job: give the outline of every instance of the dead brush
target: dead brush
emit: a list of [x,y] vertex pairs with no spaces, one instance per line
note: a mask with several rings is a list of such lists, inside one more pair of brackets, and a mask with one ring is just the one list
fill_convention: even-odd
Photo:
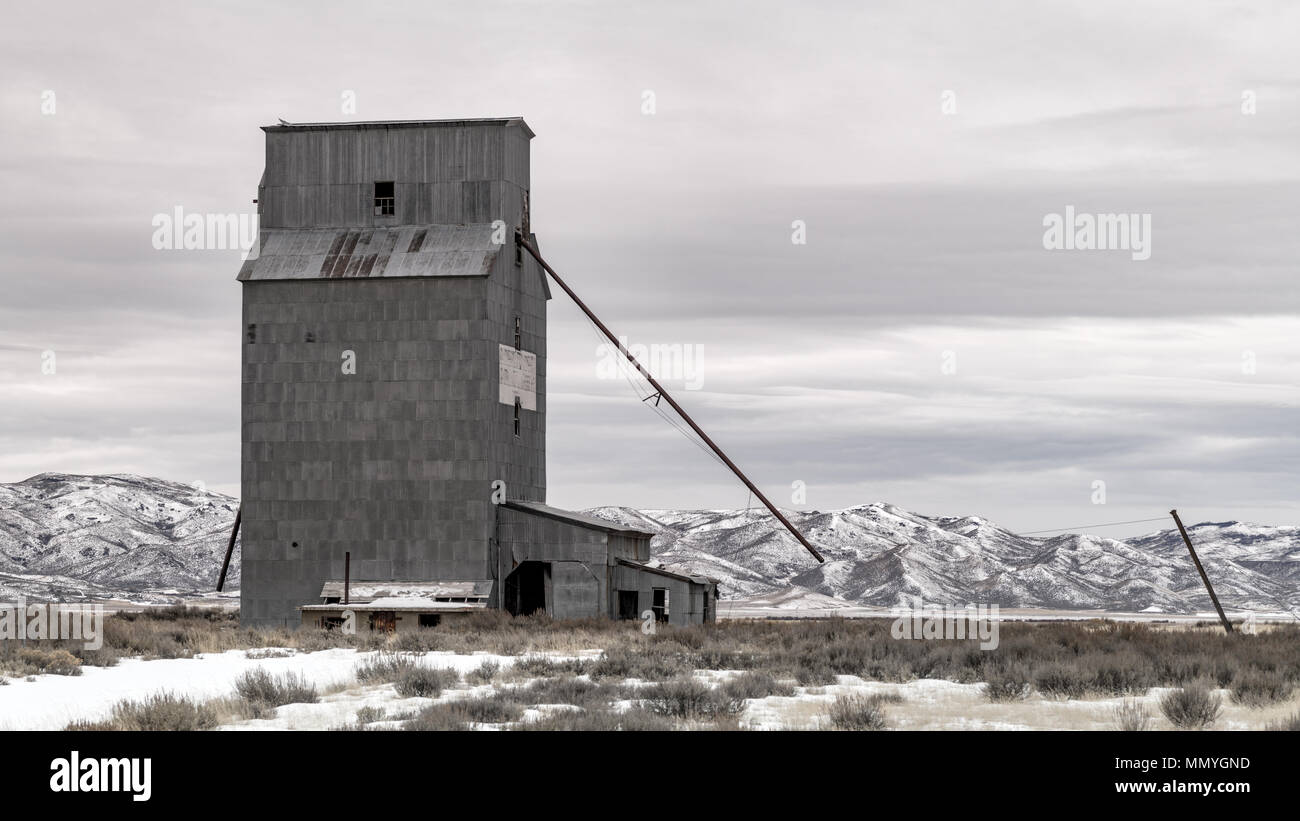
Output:
[[1023,665],[1015,664],[992,665],[985,669],[983,694],[987,700],[994,703],[1025,700],[1033,690],[1029,672]]
[[880,694],[866,695],[857,694],[837,697],[827,710],[830,723],[834,729],[852,731],[874,731],[886,729],[887,722],[883,706],[889,700]]
[[319,699],[316,687],[300,674],[290,672],[277,677],[263,669],[259,668],[246,672],[236,680],[235,690],[238,697],[252,706],[253,717],[258,717],[283,705],[297,703],[316,703]]
[[1113,722],[1115,729],[1125,732],[1136,732],[1145,731],[1149,728],[1151,721],[1151,716],[1144,706],[1135,700],[1125,700],[1113,710]]
[[84,721],[71,723],[65,728],[70,731],[102,730],[111,731],[190,731],[211,730],[219,725],[219,712],[210,704],[170,693],[158,693],[138,701],[126,700],[116,703],[109,718],[101,721]]
[[1165,693],[1160,699],[1159,704],[1161,712],[1177,729],[1192,730],[1205,729],[1213,724],[1222,712],[1222,700],[1220,696],[1211,692],[1204,683],[1196,683]]
[[692,678],[682,678],[653,684],[641,690],[637,694],[646,708],[656,714],[674,718],[708,720],[740,714],[744,709],[744,700]]

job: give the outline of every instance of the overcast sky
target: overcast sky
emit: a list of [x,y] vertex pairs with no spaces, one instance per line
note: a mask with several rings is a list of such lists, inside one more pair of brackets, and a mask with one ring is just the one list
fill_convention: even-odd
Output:
[[[1287,3],[1085,3],[706,4],[492,3],[132,4],[38,2],[10,7],[0,31],[0,164],[9,194],[0,203],[0,482],[44,472],[139,473],[239,492],[239,252],[153,250],[151,218],[160,212],[250,213],[263,163],[263,124],[293,122],[523,115],[532,128],[533,225],[546,256],[607,323],[634,342],[699,346],[699,390],[668,378],[679,399],[780,505],[825,510],[884,500],[929,515],[982,515],[1013,529],[1032,530],[1161,516],[1176,505],[1187,519],[1299,524],[1300,272],[1300,7]],[[740,484],[639,402],[626,382],[597,379],[597,338],[558,290],[550,306],[548,501],[561,506],[742,507],[752,502]],[[1043,219],[1072,205],[1079,213],[1151,215],[1150,259],[1125,251],[1045,250]],[[43,351],[56,352],[56,374],[41,373]],[[806,226],[806,245],[791,242],[795,220]],[[791,501],[793,482],[806,484],[806,503]],[[341,112],[346,91],[355,93],[356,115]],[[1159,524],[1097,531],[1124,536]]]

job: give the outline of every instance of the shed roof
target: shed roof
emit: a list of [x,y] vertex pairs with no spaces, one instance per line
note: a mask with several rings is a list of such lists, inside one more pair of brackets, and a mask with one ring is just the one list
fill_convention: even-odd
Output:
[[553,519],[585,528],[599,530],[613,534],[653,537],[654,533],[621,526],[614,522],[585,514],[555,508],[538,502],[519,500],[507,500],[502,506],[525,513]]
[[282,123],[260,127],[265,132],[285,132],[309,130],[330,130],[429,127],[515,126],[521,127],[530,139],[536,135],[521,117],[507,117],[505,118],[472,118],[450,119],[356,121],[304,123]]
[[638,570],[679,580],[704,585],[718,585],[720,580],[698,575],[687,575],[670,571],[662,567],[652,566],[620,558],[618,563]]
[[245,261],[237,278],[241,281],[331,278],[429,277],[486,276],[503,246],[492,241],[493,228],[490,224],[422,225],[385,228],[320,228],[278,229],[267,231],[256,256]]

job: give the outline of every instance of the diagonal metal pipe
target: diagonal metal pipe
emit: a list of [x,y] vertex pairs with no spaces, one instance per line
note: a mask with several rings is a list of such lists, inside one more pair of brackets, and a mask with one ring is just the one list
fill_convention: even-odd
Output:
[[523,235],[521,231],[516,231],[516,243],[530,254],[620,352],[654,388],[657,392],[741,481],[809,552],[819,562],[825,561],[821,554],[777,508],[703,430],[681,406],[623,345],[608,328],[577,295],[542,257],[539,252]]

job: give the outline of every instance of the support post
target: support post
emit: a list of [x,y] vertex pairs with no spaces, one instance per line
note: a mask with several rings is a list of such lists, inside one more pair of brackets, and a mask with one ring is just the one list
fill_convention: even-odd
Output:
[[228,547],[225,556],[220,574],[218,583],[216,588],[217,592],[222,592],[232,557],[235,544],[241,524],[242,514],[242,503],[237,509],[235,520],[232,528],[228,543]]
[[1233,634],[1231,623],[1227,618],[1212,587],[1211,583],[1195,551],[1188,534],[1175,509],[1169,512],[1176,523],[1193,561],[1227,634]]

